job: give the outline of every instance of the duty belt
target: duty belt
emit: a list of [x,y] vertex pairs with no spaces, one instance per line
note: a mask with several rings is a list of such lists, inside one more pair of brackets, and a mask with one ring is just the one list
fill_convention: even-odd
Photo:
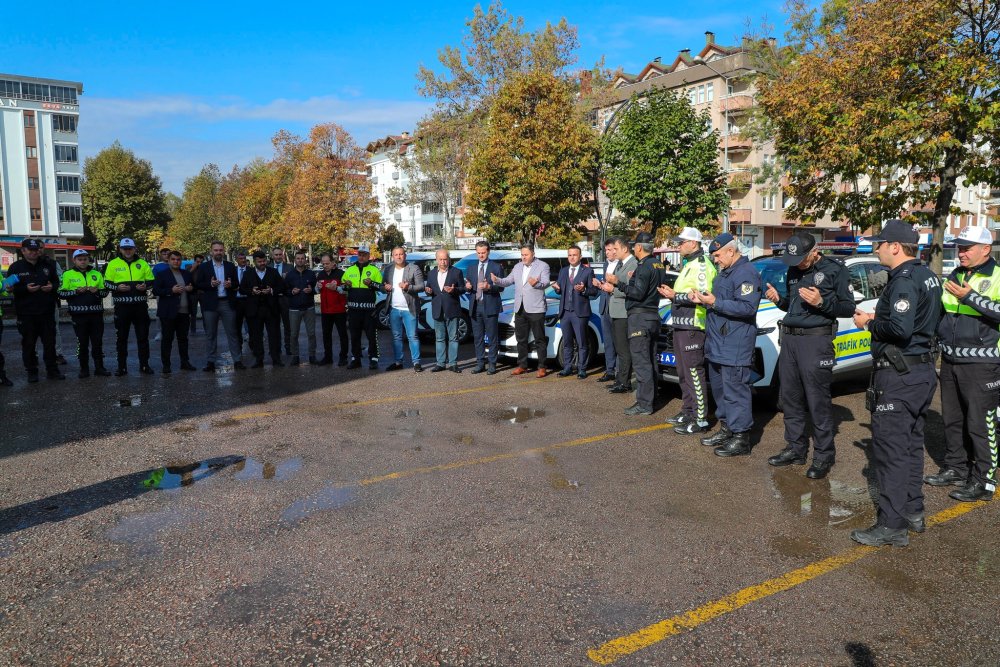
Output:
[[804,328],[798,327],[793,327],[778,323],[781,329],[781,333],[786,335],[803,336],[835,335],[837,330],[837,325],[834,323],[825,326]]
[[[934,363],[935,359],[933,354],[929,352],[916,355],[903,355],[903,359],[909,364]],[[884,357],[874,361],[874,366],[876,370],[879,370],[889,368],[894,368],[893,363]]]

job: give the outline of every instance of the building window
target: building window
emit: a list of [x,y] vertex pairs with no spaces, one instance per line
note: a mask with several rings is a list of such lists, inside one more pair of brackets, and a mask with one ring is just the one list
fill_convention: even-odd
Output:
[[776,193],[770,193],[762,195],[762,210],[772,211],[776,209]]
[[77,124],[78,118],[75,116],[59,114],[52,115],[53,131],[72,133],[77,132]]
[[703,103],[706,101],[705,97],[706,93],[704,84],[697,87],[698,103]]
[[712,102],[714,99],[714,82],[706,84],[706,90],[707,96],[706,98],[708,102]]
[[61,222],[78,223],[82,221],[82,208],[79,206],[73,206],[61,205],[59,208],[59,221]]
[[24,114],[24,125],[27,129],[27,127],[35,127],[35,116],[32,114]]
[[688,95],[689,101],[692,105],[696,104],[697,96],[697,92],[695,87],[693,87],[688,90]]
[[26,152],[27,158],[32,159],[37,159],[38,156],[37,147],[27,147]]
[[443,211],[442,206],[440,202],[423,202],[421,205],[423,214],[441,214]]
[[58,162],[77,162],[77,146],[73,145],[54,144],[55,154],[55,160]]
[[42,219],[41,210],[40,208],[30,208],[30,219],[34,221]]
[[27,186],[29,190],[39,190],[39,179],[34,177],[28,177],[27,182]]
[[57,191],[62,192],[68,192],[75,193],[80,192],[80,177],[71,175],[56,175],[57,185]]

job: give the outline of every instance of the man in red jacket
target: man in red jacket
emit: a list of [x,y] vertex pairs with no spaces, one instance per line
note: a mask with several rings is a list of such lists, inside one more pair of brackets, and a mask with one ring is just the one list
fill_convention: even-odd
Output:
[[333,326],[337,328],[340,341],[340,352],[338,366],[346,366],[348,361],[348,348],[347,317],[346,313],[347,299],[342,283],[343,271],[337,267],[331,254],[327,253],[322,255],[321,260],[324,269],[317,274],[317,286],[321,299],[321,316],[324,356],[319,365],[332,365],[332,336]]

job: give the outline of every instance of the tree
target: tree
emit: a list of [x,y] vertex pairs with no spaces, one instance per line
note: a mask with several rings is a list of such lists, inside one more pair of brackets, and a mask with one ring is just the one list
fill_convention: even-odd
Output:
[[81,189],[84,220],[98,248],[114,253],[118,240],[123,237],[143,239],[150,230],[163,227],[168,220],[160,179],[154,174],[150,163],[137,157],[134,153],[116,142],[93,157],[85,159]]
[[293,174],[293,166],[276,159],[269,162],[262,159],[255,159],[242,170],[240,192],[235,204],[241,242],[252,248],[268,247],[279,242],[280,238],[279,228],[284,214],[287,190]]
[[484,140],[473,156],[468,180],[467,223],[491,239],[518,239],[522,242],[533,242],[542,228],[558,230],[572,228],[586,218],[589,207],[585,201],[598,152],[597,137],[574,102],[571,87],[550,73],[533,72],[516,77],[502,87],[491,108]]
[[728,209],[730,201],[721,167],[718,161],[719,134],[716,130],[706,131],[710,124],[708,112],[696,113],[687,99],[661,88],[652,90],[643,97],[633,96],[622,113],[617,128],[602,137],[601,154],[609,197],[613,205],[627,216],[649,223],[654,237],[661,229],[691,226],[704,230],[716,228],[719,217]]
[[218,213],[218,204],[217,199],[222,177],[218,167],[212,163],[204,167],[199,174],[186,180],[181,204],[168,228],[168,234],[172,238],[176,248],[188,256],[208,252],[211,241],[218,236],[222,226]]
[[960,176],[972,183],[1000,184],[1000,164],[992,149],[1000,138],[1000,4],[986,0],[828,0],[817,10],[798,0],[792,6],[788,46],[782,50],[762,49],[759,55],[759,110],[752,132],[759,138],[773,139],[788,176],[786,192],[793,200],[785,214],[807,221],[830,215],[863,229],[873,227],[912,208],[933,207],[931,267],[940,272],[944,232]]
[[378,251],[381,253],[389,252],[396,247],[401,247],[405,245],[405,237],[395,224],[390,224],[383,232],[378,242]]

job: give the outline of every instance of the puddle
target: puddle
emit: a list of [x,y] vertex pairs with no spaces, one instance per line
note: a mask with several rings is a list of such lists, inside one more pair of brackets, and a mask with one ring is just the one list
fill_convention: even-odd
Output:
[[115,543],[131,545],[135,548],[139,555],[155,555],[161,550],[156,542],[156,533],[188,524],[193,523],[198,517],[194,515],[181,512],[173,508],[158,511],[125,516],[118,523],[107,531],[106,535],[109,540]]
[[512,424],[517,424],[524,423],[533,419],[545,417],[546,413],[544,410],[517,406],[513,406],[504,410],[500,414],[500,420],[508,422]]
[[355,503],[359,497],[357,486],[346,486],[330,485],[310,496],[296,501],[283,511],[281,515],[281,523],[288,525],[296,525],[314,513],[322,511],[338,509]]
[[186,434],[191,433],[198,429],[194,425],[186,424],[171,428],[171,432],[178,434]]
[[545,452],[542,456],[543,462],[548,465],[555,465],[557,461],[556,457],[552,453]]
[[231,456],[184,464],[166,466],[152,471],[146,479],[142,481],[143,486],[150,489],[172,490],[190,486],[206,478],[227,467],[235,465],[245,459],[235,456]]
[[303,462],[301,458],[296,457],[278,463],[268,462],[262,462],[252,458],[247,459],[235,467],[236,471],[234,478],[241,481],[246,481],[257,479],[283,481],[292,477],[302,468]]
[[396,418],[411,418],[418,417],[422,414],[419,409],[410,409],[406,410],[401,410],[396,414]]
[[474,444],[474,438],[470,435],[464,435],[459,438],[460,444],[470,446]]
[[781,507],[792,514],[829,527],[848,528],[863,528],[869,526],[875,517],[875,507],[867,489],[853,487],[834,479],[810,480],[803,475],[799,466],[772,471],[771,484],[774,497],[782,501]]
[[554,473],[549,475],[549,484],[553,489],[562,490],[575,490],[579,488],[579,482],[576,480],[571,480]]
[[226,428],[235,426],[239,425],[240,421],[236,419],[232,418],[229,418],[214,422],[210,426],[217,428]]
[[119,407],[139,407],[142,403],[142,399],[141,395],[133,395],[126,398],[119,398],[116,404]]

